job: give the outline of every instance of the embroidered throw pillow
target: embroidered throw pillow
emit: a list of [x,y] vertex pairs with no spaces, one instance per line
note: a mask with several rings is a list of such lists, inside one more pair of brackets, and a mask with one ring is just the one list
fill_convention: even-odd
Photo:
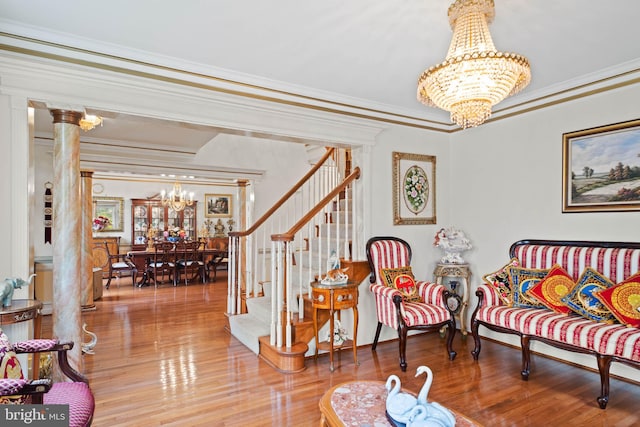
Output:
[[512,294],[508,276],[507,268],[512,267],[516,267],[520,265],[518,258],[512,258],[509,263],[497,270],[484,276],[483,279],[486,283],[494,287],[498,291],[500,299],[507,305],[511,305],[512,301]]
[[529,308],[546,308],[536,298],[528,294],[528,291],[546,277],[549,272],[549,269],[531,269],[511,266],[507,268],[507,270],[512,292],[512,307]]
[[405,302],[421,302],[422,300],[418,292],[418,290],[412,270],[410,266],[405,266],[405,267],[385,269],[381,269],[381,277],[386,286],[397,289],[402,295]]
[[[6,334],[0,329],[0,378],[22,379],[24,378],[20,363]],[[0,404],[22,404],[27,403],[27,396],[19,395],[13,395],[11,396],[0,396]]]
[[640,328],[640,273],[637,273],[622,282],[612,287],[595,293],[596,298],[611,311],[614,317],[621,323],[629,327],[633,327]]
[[613,323],[614,317],[610,310],[595,297],[595,293],[609,288],[615,286],[611,281],[596,270],[588,266],[583,272],[571,292],[561,299],[571,310],[588,319],[600,322]]
[[529,289],[528,294],[547,307],[552,310],[559,313],[569,314],[573,311],[561,301],[561,298],[567,295],[574,287],[575,283],[573,279],[564,268],[556,263],[545,277],[545,278]]

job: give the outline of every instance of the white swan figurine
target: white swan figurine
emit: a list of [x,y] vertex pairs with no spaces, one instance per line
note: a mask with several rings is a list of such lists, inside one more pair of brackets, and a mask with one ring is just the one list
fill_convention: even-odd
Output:
[[427,412],[425,417],[428,421],[429,418],[435,418],[441,421],[445,427],[451,427],[455,426],[455,416],[446,408],[436,402],[427,403],[427,398],[433,379],[433,374],[430,368],[426,366],[419,366],[417,369],[416,377],[424,373],[428,375],[418,395],[417,404],[425,407]]
[[385,386],[388,392],[386,400],[386,409],[389,416],[398,422],[406,424],[409,420],[409,414],[412,408],[416,407],[417,399],[413,396],[404,392],[400,392],[401,383],[399,377],[395,375],[390,375],[387,380]]
[[418,404],[410,411],[409,416],[409,421],[406,425],[406,427],[448,427],[440,419],[433,417],[428,417],[428,411],[426,407],[420,404]]

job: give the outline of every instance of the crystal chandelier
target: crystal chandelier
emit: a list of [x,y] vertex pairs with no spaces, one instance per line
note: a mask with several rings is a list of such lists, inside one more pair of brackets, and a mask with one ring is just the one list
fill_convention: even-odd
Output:
[[453,37],[446,58],[443,62],[424,71],[418,80],[417,99],[426,105],[440,108],[450,112],[452,121],[463,128],[479,126],[491,116],[491,107],[509,96],[517,93],[528,85],[531,78],[529,62],[526,58],[518,54],[498,52],[493,43],[488,27],[495,15],[493,0],[456,0],[448,9],[449,22],[453,30]]
[[194,193],[190,192],[187,199],[186,191],[182,190],[181,184],[177,181],[173,184],[173,189],[167,194],[164,188],[161,192],[161,198],[163,206],[167,206],[177,212],[183,210],[187,206],[191,206],[193,203],[193,199]]
[[82,118],[79,123],[80,128],[84,131],[88,131],[91,130],[97,126],[102,126],[103,121],[102,117],[94,115],[85,114]]

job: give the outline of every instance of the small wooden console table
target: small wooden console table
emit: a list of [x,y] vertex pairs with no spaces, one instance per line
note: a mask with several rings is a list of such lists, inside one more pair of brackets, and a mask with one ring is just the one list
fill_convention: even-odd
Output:
[[[39,339],[41,334],[41,323],[42,319],[40,315],[43,303],[37,300],[27,299],[12,299],[12,305],[8,307],[3,307],[0,303],[0,326],[8,325],[26,321],[33,320],[34,332],[33,339]],[[32,378],[38,378],[39,372],[39,358],[35,353],[32,357]]]
[[[358,365],[357,356],[357,337],[358,315],[357,305],[358,303],[358,285],[354,283],[348,283],[341,285],[325,285],[318,282],[311,283],[312,293],[313,319],[316,345],[315,354],[316,359],[319,349],[329,351],[330,359],[330,371],[333,372],[334,368],[333,358],[334,354],[334,348],[339,349],[352,347],[353,351],[354,363]],[[350,308],[353,310],[353,340],[346,340],[343,344],[338,347],[334,346],[334,342],[332,338],[327,342],[319,342],[318,314],[318,310],[329,310],[330,331],[334,331],[335,323],[334,315],[337,310],[338,320],[340,320],[340,310]]]

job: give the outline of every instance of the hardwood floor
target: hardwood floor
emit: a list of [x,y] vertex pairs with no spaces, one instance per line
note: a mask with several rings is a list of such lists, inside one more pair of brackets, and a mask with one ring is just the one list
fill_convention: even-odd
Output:
[[[99,339],[94,355],[84,355],[85,370],[96,398],[94,426],[317,426],[320,418],[318,403],[325,391],[334,385],[355,379],[384,381],[391,373],[401,377],[402,388],[418,392],[425,377],[414,378],[415,370],[421,364],[429,366],[434,372],[434,382],[428,397],[489,426],[632,426],[640,423],[638,408],[640,386],[613,379],[609,404],[607,410],[600,410],[595,400],[599,392],[599,374],[538,356],[533,356],[533,370],[528,383],[520,379],[520,354],[518,350],[485,340],[478,364],[471,358],[472,339],[462,340],[459,333],[453,345],[459,356],[452,362],[448,361],[443,340],[436,334],[409,337],[407,352],[408,368],[406,374],[399,370],[397,341],[380,343],[375,354],[368,345],[358,349],[360,366],[354,366],[351,351],[335,356],[336,371],[330,373],[328,355],[306,361],[306,370],[301,373],[284,375],[272,369],[225,331],[226,276],[220,273],[216,283],[138,288],[131,286],[129,279],[113,280],[110,288],[96,304],[97,310],[83,313],[83,320]],[[45,316],[43,323],[44,337],[51,336],[51,316]]]

